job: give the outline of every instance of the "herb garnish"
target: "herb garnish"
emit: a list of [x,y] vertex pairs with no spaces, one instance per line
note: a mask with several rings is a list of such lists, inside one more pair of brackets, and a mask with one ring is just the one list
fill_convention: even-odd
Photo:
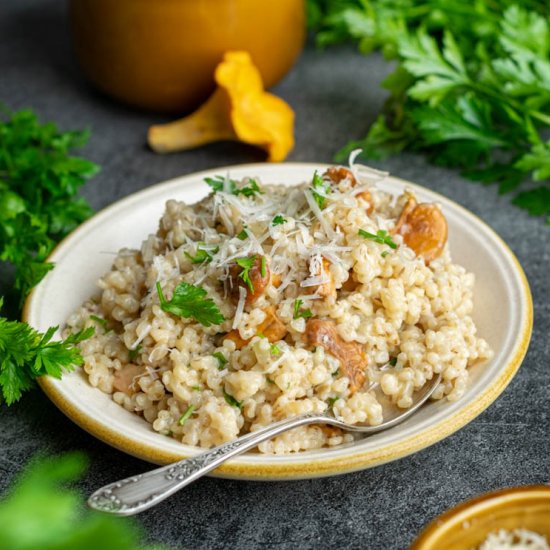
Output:
[[390,359],[389,363],[391,366],[395,366],[397,363],[397,357],[394,357]]
[[171,300],[167,301],[163,294],[160,282],[156,282],[156,287],[159,298],[160,306],[162,310],[177,316],[188,318],[193,318],[204,326],[208,327],[222,323],[225,319],[218,307],[212,299],[205,299],[207,292],[201,287],[183,282],[176,286]]
[[138,356],[142,348],[142,344],[138,344],[135,348],[131,349],[128,350],[128,355],[129,361],[135,361],[135,360]]
[[390,251],[389,250],[385,250],[381,253],[381,257],[384,258],[390,254]]
[[223,370],[228,361],[224,355],[220,352],[216,352],[212,355],[217,359],[218,363],[218,370]]
[[341,397],[335,396],[337,397],[329,397],[327,400],[328,403],[330,408],[333,408],[335,403]]
[[248,237],[248,233],[245,227],[235,236],[240,240],[246,240]]
[[[246,197],[251,197],[263,193],[255,179],[249,179],[248,184],[240,188],[238,186],[238,182],[235,180],[227,178],[227,193],[235,195],[242,195]],[[217,175],[212,178],[205,178],[204,181],[216,192],[224,192],[224,187],[226,182],[226,178],[220,175]]]
[[90,319],[96,322],[101,325],[104,333],[105,335],[113,330],[108,328],[108,321],[95,315],[90,315]]
[[296,299],[294,303],[293,310],[293,319],[297,319],[302,318],[306,319],[312,317],[312,313],[310,309],[301,310],[301,306],[303,305],[303,300],[299,299]]
[[274,381],[270,378],[266,376],[266,381],[270,384],[274,385],[275,383],[275,381]]
[[323,209],[326,205],[326,195],[331,194],[331,188],[330,183],[324,181],[323,177],[321,176],[315,171],[312,181],[311,192],[313,197],[319,208]]
[[396,250],[398,246],[393,240],[386,230],[378,230],[376,234],[371,233],[366,231],[362,229],[358,229],[358,234],[363,237],[372,240],[377,243],[381,244],[385,244],[389,246],[389,247]]
[[[91,337],[95,331],[93,326],[70,335],[64,341],[50,341],[58,327],[50,327],[44,334],[35,330],[26,323],[8,320],[0,316],[0,387],[2,394],[0,401],[4,400],[9,405],[19,400],[23,392],[33,387],[33,381],[38,377],[46,374],[59,379],[62,374],[62,370],[70,371],[84,363],[81,353],[75,345]],[[0,309],[4,300],[0,297]]]
[[279,355],[281,352],[280,348],[275,344],[271,344],[270,347],[270,353],[273,355]]
[[187,252],[185,252],[185,256],[194,264],[208,263],[212,261],[214,255],[219,251],[219,247],[217,246],[208,245],[203,242],[197,243],[195,256],[193,256]]
[[272,225],[274,226],[281,225],[287,222],[287,220],[281,215],[276,215],[272,220]]
[[195,406],[191,404],[182,415],[179,419],[177,423],[181,426],[183,426],[187,420],[192,414],[196,407]]
[[228,404],[232,406],[240,409],[242,406],[242,402],[240,402],[228,393],[226,391],[224,387],[223,392],[223,393],[225,400]]
[[202,391],[202,387],[198,385],[195,385],[191,387],[192,391]]
[[256,255],[252,255],[252,256],[241,258],[236,259],[235,262],[238,266],[242,268],[240,273],[238,275],[249,288],[250,292],[254,292],[254,287],[252,282],[250,278],[250,271],[254,264],[256,260]]
[[262,277],[266,277],[266,260],[265,256],[261,256],[261,275]]
[[92,209],[84,199],[77,196],[78,189],[92,176],[98,172],[99,167],[90,161],[68,154],[73,149],[82,147],[88,139],[88,132],[59,132],[53,123],[41,125],[33,111],[25,110],[13,113],[2,108],[0,122],[0,260],[12,264],[15,269],[14,295],[20,306],[31,288],[37,284],[54,265],[45,259],[58,242],[92,214]]

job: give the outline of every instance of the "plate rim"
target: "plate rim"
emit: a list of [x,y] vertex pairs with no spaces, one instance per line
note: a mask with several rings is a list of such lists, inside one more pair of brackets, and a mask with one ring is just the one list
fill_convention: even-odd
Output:
[[[473,420],[495,401],[508,385],[518,370],[527,351],[531,337],[533,322],[533,305],[529,283],[521,265],[512,250],[494,230],[478,216],[456,202],[435,191],[401,178],[389,175],[389,179],[432,196],[438,201],[451,204],[463,215],[481,225],[497,241],[508,258],[520,283],[520,300],[518,305],[522,324],[519,328],[512,355],[495,379],[468,408],[460,408],[449,418],[437,425],[427,427],[421,432],[376,449],[351,452],[345,456],[318,458],[288,463],[260,463],[240,462],[238,457],[226,463],[210,474],[215,477],[256,480],[306,479],[347,473],[369,468],[402,458],[426,448],[451,435]],[[38,384],[57,408],[81,428],[110,446],[136,457],[157,464],[166,464],[193,456],[186,453],[179,453],[157,448],[114,430],[84,412],[72,403],[65,400],[57,386],[62,381],[46,376],[38,378]],[[58,243],[47,258],[54,259],[56,255],[67,243],[82,234],[98,216],[107,216],[123,203],[136,201],[155,190],[173,185],[186,179],[201,179],[218,171],[281,169],[322,169],[332,165],[327,163],[288,162],[284,163],[254,163],[225,166],[190,173],[157,183],[123,197],[101,209]],[[33,305],[34,289],[26,299],[21,319],[27,323]]]

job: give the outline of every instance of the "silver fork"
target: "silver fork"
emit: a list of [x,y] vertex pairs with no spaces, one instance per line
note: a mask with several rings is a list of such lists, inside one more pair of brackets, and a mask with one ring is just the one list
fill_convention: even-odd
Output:
[[422,406],[431,395],[441,380],[440,374],[433,378],[429,384],[414,394],[414,401],[412,407],[400,412],[377,426],[350,425],[328,414],[310,413],[286,419],[272,424],[262,429],[243,436],[193,457],[109,484],[94,492],[88,499],[88,505],[94,509],[120,516],[130,516],[149,509],[202,476],[216,468],[229,459],[255,447],[260,443],[293,428],[314,423],[328,424],[348,431],[369,434],[380,432],[395,426],[411,416]]

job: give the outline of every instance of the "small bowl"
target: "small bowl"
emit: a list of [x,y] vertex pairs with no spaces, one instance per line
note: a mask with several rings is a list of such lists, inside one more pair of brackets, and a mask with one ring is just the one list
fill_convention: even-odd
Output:
[[490,534],[500,529],[511,530],[520,528],[529,530],[545,536],[550,543],[550,485],[534,485],[505,489],[485,494],[464,502],[442,514],[430,523],[411,546],[409,550],[469,550],[477,548]]

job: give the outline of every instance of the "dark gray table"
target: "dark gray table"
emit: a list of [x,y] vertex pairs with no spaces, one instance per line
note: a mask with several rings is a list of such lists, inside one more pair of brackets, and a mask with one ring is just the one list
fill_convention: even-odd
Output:
[[[549,383],[550,283],[550,231],[542,222],[511,206],[507,197],[499,197],[495,188],[469,184],[453,171],[430,166],[422,156],[405,154],[380,164],[395,174],[437,190],[481,216],[509,243],[527,272],[535,303],[535,326],[530,350],[517,376],[497,402],[460,432],[417,454],[371,470],[327,479],[266,484],[205,478],[141,517],[150,541],[186,548],[338,548],[403,549],[431,518],[464,499],[497,488],[550,481]],[[63,3],[56,0],[0,0],[0,99],[13,109],[32,106],[44,120],[56,120],[63,129],[90,127],[93,133],[84,154],[103,166],[102,173],[85,187],[84,194],[98,209],[134,191],[175,176],[222,165],[260,161],[263,155],[249,146],[222,144],[171,156],[157,156],[146,149],[144,141],[146,128],[161,118],[128,109],[97,94],[83,80],[72,56]],[[385,96],[379,85],[390,67],[378,56],[362,57],[348,48],[334,49],[320,53],[309,47],[293,70],[275,91],[291,103],[296,112],[296,147],[288,160],[330,162],[335,151],[349,139],[362,137],[379,110]],[[104,445],[72,424],[38,391],[33,391],[12,408],[1,408],[0,453],[0,492],[35,452],[61,453],[73,449],[82,449],[91,457],[91,468],[81,487],[86,492],[116,479],[148,469],[149,465]]]

